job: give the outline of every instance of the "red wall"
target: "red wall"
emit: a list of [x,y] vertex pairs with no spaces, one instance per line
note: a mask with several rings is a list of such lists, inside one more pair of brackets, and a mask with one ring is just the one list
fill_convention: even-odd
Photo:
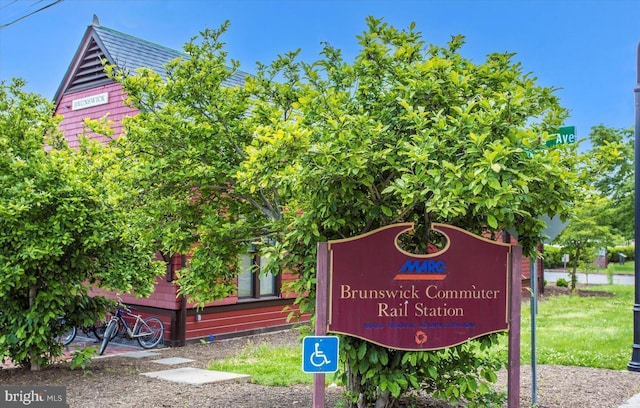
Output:
[[[87,129],[83,122],[85,118],[99,119],[108,114],[108,120],[114,122],[111,127],[114,129],[114,136],[119,136],[122,132],[123,126],[121,123],[122,119],[127,116],[135,116],[138,112],[138,110],[126,106],[123,102],[126,97],[120,84],[114,83],[78,92],[72,94],[64,95],[56,108],[56,114],[63,116],[63,120],[60,125],[60,130],[64,133],[70,147],[78,147],[78,136]],[[76,110],[72,110],[72,101],[103,93],[108,93],[108,103],[83,109]],[[107,141],[108,139],[104,137],[92,134],[91,138],[102,141]]]
[[155,290],[149,298],[142,298],[134,296],[130,294],[122,294],[113,292],[109,292],[101,290],[94,290],[90,293],[93,295],[103,295],[113,299],[117,299],[126,304],[160,308],[170,310],[178,310],[180,307],[180,302],[177,296],[177,286],[164,280],[164,277],[158,277],[156,280]]
[[[258,302],[254,307],[247,309],[238,309],[234,310],[220,311],[213,313],[207,313],[206,309],[200,313],[190,314],[187,316],[186,327],[186,340],[192,340],[202,338],[207,338],[211,335],[217,336],[223,334],[227,335],[235,333],[246,332],[262,329],[266,327],[276,327],[291,324],[287,319],[289,311],[285,311],[283,305],[260,306]],[[308,321],[310,316],[306,315],[301,317],[300,321]],[[292,308],[297,310],[297,306]]]

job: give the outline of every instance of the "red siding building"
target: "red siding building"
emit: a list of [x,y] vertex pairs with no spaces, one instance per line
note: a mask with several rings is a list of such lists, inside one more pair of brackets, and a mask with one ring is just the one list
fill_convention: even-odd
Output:
[[[186,56],[179,52],[102,26],[95,16],[92,24],[88,27],[54,98],[56,108],[55,113],[63,117],[60,127],[71,147],[77,147],[79,136],[88,131],[83,122],[85,118],[98,119],[108,115],[109,120],[115,123],[112,127],[116,138],[122,131],[121,121],[125,117],[135,115],[139,112],[123,103],[126,97],[121,86],[107,77],[102,64],[103,59],[121,69],[132,72],[139,67],[149,67],[164,76],[164,65],[172,59]],[[269,283],[270,291],[241,297],[233,296],[206,305],[201,309],[197,309],[183,297],[177,294],[178,286],[173,283],[176,271],[185,265],[185,257],[177,255],[168,261],[166,276],[157,279],[154,293],[149,298],[141,299],[129,294],[108,293],[96,290],[95,294],[104,294],[113,298],[117,297],[143,314],[155,315],[165,322],[165,344],[176,346],[201,339],[237,336],[263,331],[278,330],[292,325],[286,320],[290,312],[296,309],[292,297],[283,296],[280,291],[283,281],[293,278],[289,275],[273,277]],[[229,86],[243,83],[245,74],[238,73],[227,81]],[[89,137],[103,141],[103,136],[87,133]],[[301,319],[308,322],[309,316],[305,315]]]

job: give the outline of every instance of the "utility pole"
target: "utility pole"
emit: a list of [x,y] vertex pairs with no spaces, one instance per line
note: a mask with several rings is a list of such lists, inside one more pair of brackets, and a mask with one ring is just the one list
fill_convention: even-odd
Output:
[[636,84],[634,90],[635,112],[635,147],[634,152],[635,158],[634,177],[635,185],[634,189],[635,197],[635,205],[634,209],[635,219],[635,247],[634,251],[635,265],[634,269],[635,275],[635,303],[633,309],[634,316],[633,319],[634,324],[633,347],[632,357],[627,367],[629,371],[640,372],[640,238],[640,205],[639,201],[640,193],[640,167],[639,163],[640,159],[640,43],[639,41],[637,52],[637,75]]

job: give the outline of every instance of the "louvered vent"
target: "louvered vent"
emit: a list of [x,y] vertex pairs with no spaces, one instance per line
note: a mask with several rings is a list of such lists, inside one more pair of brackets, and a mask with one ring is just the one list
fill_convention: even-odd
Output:
[[112,81],[107,77],[102,64],[102,60],[105,56],[93,37],[92,38],[77,68],[66,92],[68,93],[90,88]]

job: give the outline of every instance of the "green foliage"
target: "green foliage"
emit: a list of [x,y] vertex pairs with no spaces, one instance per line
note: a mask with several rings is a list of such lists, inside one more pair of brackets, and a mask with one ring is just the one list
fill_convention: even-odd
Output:
[[[600,125],[592,128],[589,135],[592,149],[581,155],[582,164],[578,170],[583,198],[575,201],[575,207],[568,226],[555,241],[565,246],[571,255],[572,270],[571,275],[571,286],[574,290],[576,281],[575,274],[579,264],[583,264],[585,268],[590,269],[599,248],[608,247],[633,238],[634,214],[634,192],[633,188],[634,170],[634,143],[632,129],[613,129]],[[608,248],[609,261],[617,261],[617,253],[624,250]]]
[[562,278],[558,278],[555,283],[557,287],[567,287],[569,286],[569,282],[566,279]]
[[614,272],[613,264],[609,263],[607,266],[605,273],[606,273],[607,282],[610,286],[611,285],[613,284]]
[[564,266],[564,263],[562,261],[562,256],[565,252],[563,248],[558,247],[549,245],[545,245],[543,254],[544,260],[544,268],[559,268]]
[[[165,257],[178,253],[189,255],[188,264],[178,272],[180,292],[200,305],[233,294],[236,289],[235,280],[239,272],[239,257],[248,250],[250,244],[258,244],[273,233],[273,224],[282,218],[282,204],[277,188],[267,185],[239,183],[236,175],[248,155],[246,149],[256,133],[265,109],[270,109],[265,101],[251,99],[251,92],[240,86],[228,86],[229,81],[234,80],[238,66],[236,62],[228,60],[219,36],[227,29],[226,23],[218,30],[207,29],[185,46],[184,50],[188,57],[168,63],[166,81],[151,69],[141,69],[134,75],[107,67],[109,74],[122,84],[129,98],[127,102],[141,111],[138,115],[124,120],[126,134],[112,143],[112,147],[118,149],[119,159],[127,170],[129,189],[124,205],[143,216],[136,218],[146,240],[152,242]],[[98,123],[94,122],[92,128],[103,133]]]
[[[502,367],[495,348],[499,341],[499,336],[494,334],[450,348],[431,352],[409,352],[390,349],[349,337],[344,337],[341,358],[347,368],[342,376],[342,383],[351,384],[349,394],[354,404],[363,394],[366,401],[376,401],[386,394],[386,398],[392,402],[411,389],[422,390],[436,397],[453,403],[465,401],[468,406],[478,407],[500,405],[504,400],[505,395],[497,392],[490,386],[497,381],[496,372]],[[377,387],[369,387],[369,383],[377,384]]]
[[619,129],[608,128],[602,125],[593,126],[589,134],[592,149],[585,153],[586,171],[589,182],[600,195],[609,199],[609,206],[592,215],[598,218],[600,224],[608,226],[613,234],[619,235],[628,240],[634,237],[634,147],[633,128]]
[[635,261],[631,261],[629,262],[625,262],[624,264],[620,264],[616,262],[609,262],[608,267],[612,274],[620,274],[633,275],[635,272]]
[[87,363],[91,361],[93,355],[97,354],[97,347],[84,347],[75,351],[70,362],[70,368],[73,370],[80,368],[84,370],[86,367]]
[[150,292],[157,270],[151,261],[152,255],[128,228],[128,215],[118,210],[108,170],[101,168],[103,161],[92,145],[86,143],[80,151],[68,150],[57,130],[58,118],[52,117],[52,105],[42,98],[22,91],[23,81],[15,80],[10,84],[0,83],[0,248],[0,330],[0,354],[11,358],[16,364],[37,369],[61,354],[63,348],[55,339],[64,328],[56,324],[58,317],[65,317],[67,322],[79,326],[91,325],[109,306],[107,299],[87,297],[88,283],[97,284],[103,288],[127,291],[139,290],[143,294]]
[[[269,65],[258,64],[258,72],[243,86],[224,86],[239,66],[229,61],[220,38],[226,29],[206,30],[184,47],[188,57],[168,64],[166,81],[148,69],[130,75],[110,70],[112,76],[122,83],[132,105],[142,112],[125,122],[126,136],[116,141],[132,180],[129,206],[146,214],[147,235],[165,254],[188,253],[193,257],[178,277],[181,292],[200,304],[233,293],[239,255],[253,242],[271,260],[268,272],[288,271],[297,278],[284,289],[298,295],[296,303],[302,313],[314,313],[316,246],[318,242],[354,236],[397,222],[415,222],[415,232],[402,237],[404,248],[419,253],[425,253],[432,222],[447,222],[477,233],[498,233],[507,227],[515,229],[527,254],[538,243],[542,228],[541,214],[567,216],[574,194],[576,157],[573,145],[547,149],[539,143],[568,116],[551,89],[539,86],[508,53],[492,54],[480,65],[459,54],[465,40],[457,35],[445,46],[426,45],[413,23],[407,30],[397,30],[378,19],[367,18],[368,30],[358,37],[360,52],[351,64],[343,59],[340,50],[326,44],[317,62],[298,62],[296,52],[285,53]],[[415,362],[403,359],[405,352],[396,352],[388,364],[359,367],[360,362],[383,358],[384,353],[360,339],[344,343],[362,351],[348,358],[349,367],[358,368],[358,394],[370,398],[393,398],[431,378],[429,371],[462,366],[441,395],[453,401],[465,397],[467,389],[484,387],[469,381],[482,363],[490,372],[496,368],[471,345],[449,350],[450,360],[431,352]],[[483,399],[489,392],[476,393]]]
[[591,267],[600,248],[610,245],[614,242],[618,241],[619,237],[614,236],[608,226],[600,223],[595,215],[604,210],[608,205],[608,199],[595,195],[591,195],[583,200],[580,205],[576,207],[568,225],[562,233],[554,240],[565,247],[568,251],[570,255],[571,269],[570,273],[571,279],[571,290],[575,289],[577,281],[577,270],[579,265],[583,265]]
[[633,261],[635,256],[635,246],[616,246],[614,247],[608,247],[607,250],[608,262],[619,263],[619,253],[625,254],[625,261]]
[[[351,65],[345,61],[338,49],[325,45],[321,59],[313,63],[298,63],[290,55],[275,62],[271,67],[281,67],[290,90],[295,88],[300,95],[289,105],[284,104],[292,98],[275,99],[273,108],[292,113],[286,121],[272,119],[247,150],[252,158],[243,169],[243,179],[250,172],[253,182],[290,191],[289,211],[283,213],[285,231],[271,258],[299,274],[288,290],[310,295],[297,301],[303,311],[313,311],[315,280],[315,243],[358,235],[382,226],[404,221],[415,222],[415,234],[403,238],[404,247],[423,254],[431,237],[430,222],[447,222],[478,233],[514,227],[527,253],[538,243],[543,224],[537,218],[544,214],[567,215],[574,195],[576,156],[570,145],[547,150],[540,147],[540,137],[561,124],[566,115],[550,88],[539,87],[508,54],[491,54],[483,64],[475,64],[458,53],[464,40],[455,36],[446,47],[426,46],[414,27],[401,31],[373,18],[367,19],[368,31],[359,36],[360,52]],[[365,361],[379,351],[362,340],[353,340],[354,350],[365,350],[363,355],[351,354],[347,359],[359,381],[351,382],[355,394],[371,404],[372,399],[393,398],[423,381],[428,360],[412,366],[401,358],[392,365],[359,366]],[[298,148],[281,149],[281,133],[295,134]],[[278,153],[286,168],[273,164],[272,157]],[[461,375],[457,390],[465,387],[466,376]],[[452,391],[445,396],[452,399],[461,398]],[[258,73],[258,80],[266,75],[266,70]],[[472,365],[461,364],[463,372]]]

